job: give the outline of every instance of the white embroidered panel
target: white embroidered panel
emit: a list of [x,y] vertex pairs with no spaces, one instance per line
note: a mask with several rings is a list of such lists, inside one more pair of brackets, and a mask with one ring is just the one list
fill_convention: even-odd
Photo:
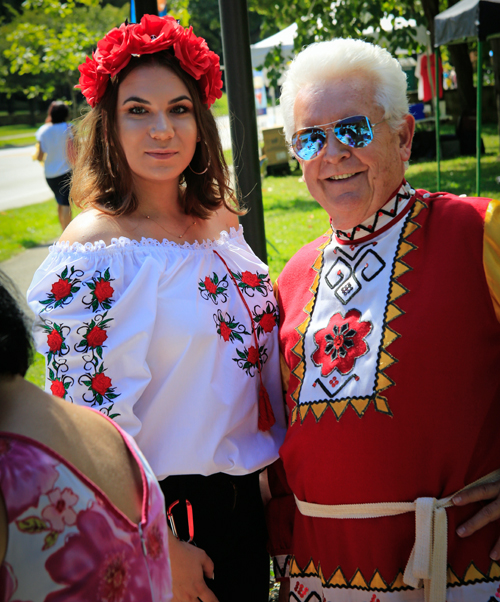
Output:
[[341,245],[333,238],[323,252],[323,262],[317,294],[304,342],[304,363],[305,371],[298,402],[301,404],[327,400],[337,401],[342,399],[372,396],[375,389],[379,349],[381,345],[385,314],[394,263],[400,237],[408,215],[379,236],[367,242],[354,245]]

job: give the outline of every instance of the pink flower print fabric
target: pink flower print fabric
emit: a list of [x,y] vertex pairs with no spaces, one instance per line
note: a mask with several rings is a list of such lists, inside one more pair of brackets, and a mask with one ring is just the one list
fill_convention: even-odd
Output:
[[0,488],[3,492],[8,491],[11,497],[11,503],[7,508],[9,524],[31,507],[36,507],[40,496],[51,491],[59,475],[56,469],[58,462],[53,459],[40,456],[39,449],[25,446],[22,442],[13,439],[0,438]]
[[50,449],[28,438],[12,434],[0,433],[0,485],[7,509],[8,519],[8,546],[4,562],[0,567],[0,602],[151,602],[169,602],[171,598],[171,581],[167,541],[167,529],[163,496],[153,473],[132,439],[126,435],[113,423],[122,435],[141,470],[143,486],[142,518],[139,526],[133,523],[85,476]]
[[48,492],[50,504],[43,509],[42,514],[43,519],[49,522],[54,531],[60,532],[64,531],[65,525],[74,525],[76,521],[77,516],[72,507],[78,500],[78,496],[74,494],[71,489],[66,488],[62,491],[58,488]]

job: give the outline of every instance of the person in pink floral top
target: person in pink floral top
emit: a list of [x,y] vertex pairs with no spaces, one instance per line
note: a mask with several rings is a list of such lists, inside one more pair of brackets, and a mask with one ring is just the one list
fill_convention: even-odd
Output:
[[172,598],[166,521],[163,496],[151,469],[131,438],[110,420],[97,412],[70,404],[43,392],[23,378],[31,357],[31,342],[21,313],[5,283],[0,282],[0,447],[0,602],[89,602],[169,602]]

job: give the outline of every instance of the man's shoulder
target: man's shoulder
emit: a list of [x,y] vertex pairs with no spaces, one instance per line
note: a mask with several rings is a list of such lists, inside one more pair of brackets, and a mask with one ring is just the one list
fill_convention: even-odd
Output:
[[469,219],[477,218],[483,220],[488,207],[492,199],[484,197],[471,197],[464,195],[459,195],[448,192],[438,192],[434,193],[421,189],[416,189],[416,198],[421,200],[432,208],[433,213],[444,214],[448,217],[452,215],[455,220],[460,218]]

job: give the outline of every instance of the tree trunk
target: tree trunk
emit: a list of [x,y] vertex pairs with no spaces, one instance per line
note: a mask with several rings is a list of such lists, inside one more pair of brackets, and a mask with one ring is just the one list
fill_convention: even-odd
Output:
[[497,111],[497,116],[499,139],[500,137],[500,38],[495,38],[490,41],[493,54],[493,67],[494,73],[495,91]]

